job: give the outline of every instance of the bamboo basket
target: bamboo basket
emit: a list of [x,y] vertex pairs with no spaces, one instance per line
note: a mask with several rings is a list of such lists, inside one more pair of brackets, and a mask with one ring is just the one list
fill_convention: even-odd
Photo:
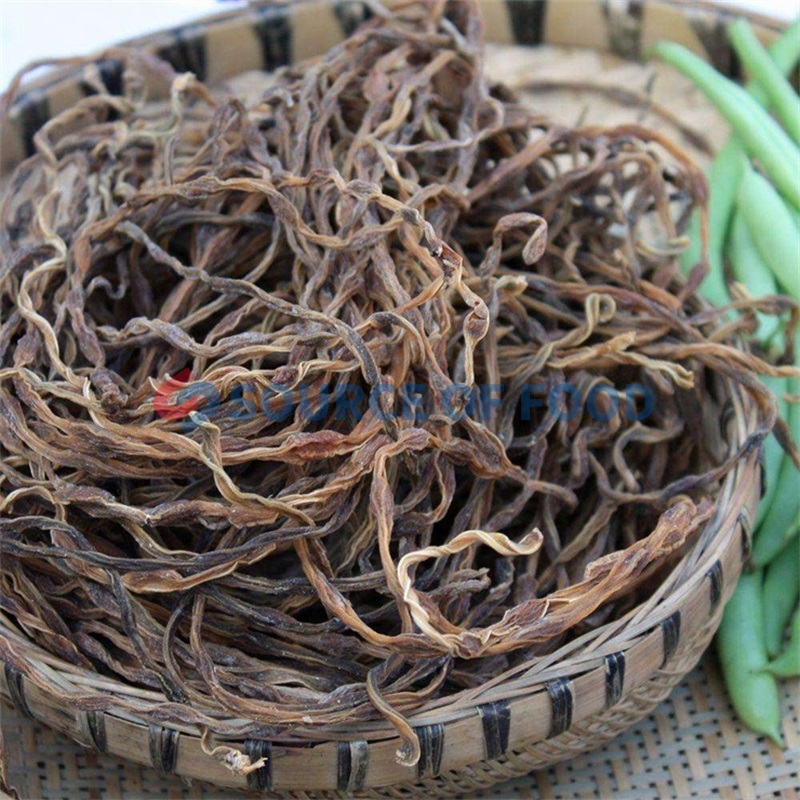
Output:
[[[23,640],[23,633],[0,614],[0,691],[17,709],[85,745],[159,770],[268,796],[337,797],[469,796],[474,790],[553,764],[605,743],[648,714],[695,665],[712,638],[747,555],[762,478],[758,451],[754,451],[723,480],[715,512],[692,546],[648,600],[625,615],[531,663],[511,681],[493,683],[464,701],[417,712],[410,720],[420,740],[422,755],[417,766],[404,766],[395,759],[400,741],[386,722],[354,726],[310,747],[253,739],[224,743],[255,759],[266,757],[264,766],[246,775],[238,774],[202,751],[198,730],[190,725],[168,728],[146,713],[118,709],[120,699],[132,710],[160,697],[93,674],[87,674]],[[491,73],[523,91],[535,90],[538,107],[573,122],[586,107],[586,97],[575,95],[578,88],[601,94],[614,95],[608,82],[587,86],[586,71],[595,68],[621,82],[646,78],[644,67],[626,61],[640,57],[655,40],[669,37],[703,54],[724,72],[736,76],[738,66],[724,38],[725,12],[694,2],[615,3],[611,0],[483,0]],[[257,87],[271,69],[324,52],[348,33],[367,13],[359,3],[314,3],[254,5],[129,43],[157,52],[179,70],[190,70],[209,83],[227,82]],[[62,68],[31,84],[0,131],[0,167],[5,174],[31,152],[33,135],[50,116],[70,106],[87,92],[78,74]],[[712,422],[707,435],[722,448],[742,447],[755,424],[755,408],[733,382],[720,379],[705,414]],[[726,132],[713,111],[695,95],[691,121],[709,137],[695,136],[693,150],[702,161]],[[625,95],[618,92],[601,114],[613,119],[621,99],[628,118],[653,112],[629,86]],[[662,106],[674,98],[690,99],[686,84],[660,67]],[[774,38],[780,26],[766,18],[753,19],[765,43]],[[528,85],[532,67],[539,86]]]

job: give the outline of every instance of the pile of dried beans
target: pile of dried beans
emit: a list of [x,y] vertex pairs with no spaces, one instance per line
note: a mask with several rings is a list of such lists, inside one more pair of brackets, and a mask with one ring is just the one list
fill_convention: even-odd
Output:
[[[83,69],[99,90],[45,126],[3,197],[0,225],[0,544],[2,548],[1,657],[46,651],[99,679],[87,692],[100,704],[206,726],[217,733],[320,738],[326,727],[385,716],[414,743],[403,716],[493,679],[628,611],[654,586],[711,515],[718,482],[772,427],[775,411],[751,371],[766,366],[725,343],[736,329],[721,330],[694,297],[697,280],[684,284],[676,264],[686,216],[705,197],[702,176],[676,144],[645,128],[567,128],[536,115],[483,74],[481,18],[471,3],[434,2],[381,10],[323,58],[281,70],[251,105],[140,52],[110,50],[125,66],[123,95],[110,95],[92,64]],[[719,377],[732,378],[753,395],[764,424],[739,452],[727,453],[716,434],[725,398]],[[126,698],[104,692],[109,677],[137,688]],[[565,383],[577,390],[553,411],[547,398]],[[613,409],[607,389],[616,389],[625,402]],[[594,390],[595,414],[582,401]],[[159,84],[169,99],[152,99]]]

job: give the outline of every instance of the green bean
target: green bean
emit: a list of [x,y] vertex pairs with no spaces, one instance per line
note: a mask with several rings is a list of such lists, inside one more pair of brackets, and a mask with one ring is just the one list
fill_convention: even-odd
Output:
[[[764,261],[770,268],[785,291],[796,299],[800,299],[800,231],[793,215],[770,183],[753,169],[747,169],[742,179],[738,195],[738,204],[753,240]],[[798,185],[800,185],[800,171],[798,171]]]
[[[727,234],[730,215],[734,205],[736,192],[747,161],[741,143],[732,135],[715,156],[708,170],[708,180],[710,189],[709,206],[709,258],[710,274],[700,288],[701,294],[714,305],[724,305],[729,300],[722,267],[722,250]],[[769,54],[784,77],[788,75],[800,59],[800,18],[769,47]],[[701,258],[700,216],[696,211],[692,216],[688,232],[690,244],[681,256],[681,264],[687,274]],[[757,83],[750,81],[746,88],[758,103],[766,107],[770,99]]]
[[783,677],[794,677],[800,675],[800,609],[796,610],[792,621],[790,637],[786,648],[778,658],[770,662],[766,669],[774,676]]
[[[778,481],[783,462],[788,459],[781,445],[773,434],[769,434],[763,445],[763,462],[766,480],[766,491],[760,502],[754,530],[758,530],[777,493]],[[788,391],[788,380],[784,378],[774,378],[762,375],[761,382],[776,395],[778,416],[785,419],[788,413],[788,404],[784,398],[784,394]]]
[[775,63],[783,76],[788,76],[800,60],[800,16],[794,23],[787,28],[768,48],[769,55]]
[[775,677],[765,670],[768,665],[768,658],[763,635],[762,571],[741,574],[734,593],[725,608],[716,641],[722,670],[729,695],[740,719],[754,731],[768,736],[781,746],[779,693]]
[[730,25],[728,31],[731,43],[736,53],[750,75],[766,94],[771,105],[785,129],[796,143],[800,142],[800,100],[769,53],[764,49],[747,20],[740,18]]
[[[726,248],[726,253],[735,279],[744,285],[754,298],[779,294],[777,282],[773,273],[764,261],[751,236],[744,220],[742,209],[737,209],[734,213]],[[768,343],[781,328],[781,320],[778,316],[757,312],[758,336],[762,343]]]
[[764,566],[769,564],[790,541],[797,536],[800,529],[800,500],[798,496],[798,472],[790,458],[786,457],[781,461],[781,467],[776,484],[776,493],[765,513],[762,521],[755,534],[751,560],[755,566]]
[[763,589],[764,607],[764,632],[768,655],[774,658],[782,650],[784,633],[800,597],[800,538],[796,537],[782,550],[765,570]]
[[660,42],[653,48],[656,54],[694,81],[730,124],[751,156],[758,159],[779,190],[795,207],[800,208],[800,182],[796,179],[800,172],[800,151],[788,136],[764,109],[741,87],[725,78],[701,58],[682,46],[671,42]]
[[[771,562],[793,537],[798,535],[798,520],[800,520],[800,491],[798,491],[798,471],[791,458],[785,457],[782,462],[777,481],[774,495],[755,533],[751,560],[755,566],[763,566]],[[800,404],[791,404],[788,411],[787,421],[794,438],[800,428]],[[790,392],[795,395],[800,388],[800,380],[791,379],[789,385]]]
[[[700,288],[702,296],[714,305],[725,305],[729,299],[724,277],[723,249],[740,182],[748,165],[747,157],[738,141],[731,138],[719,152],[709,167],[708,176],[710,191],[708,210],[709,240],[708,262],[709,272]],[[701,258],[700,215],[694,215],[690,224],[689,233],[691,243],[680,259],[686,272],[692,269]]]

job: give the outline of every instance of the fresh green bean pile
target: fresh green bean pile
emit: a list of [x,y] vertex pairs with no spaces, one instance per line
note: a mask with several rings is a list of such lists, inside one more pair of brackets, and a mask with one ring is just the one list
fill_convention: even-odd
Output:
[[[800,59],[800,19],[766,51],[745,19],[739,19],[729,27],[729,40],[752,81],[744,88],[727,79],[679,44],[661,42],[654,52],[693,80],[729,122],[733,132],[709,169],[710,198],[707,230],[702,231],[699,217],[693,221],[692,240],[682,259],[687,271],[696,268],[706,247],[708,274],[700,292],[711,302],[753,317],[753,345],[777,363],[796,364],[800,346],[796,305],[800,294],[800,99],[787,78]],[[764,445],[763,461],[767,483],[755,529],[752,557],[725,611],[716,641],[728,690],[741,720],[754,730],[781,742],[779,695],[776,678],[800,675],[800,476],[796,465],[780,444],[788,438],[800,439],[800,378],[763,379],[777,397],[781,421]],[[725,262],[735,282],[726,285]]]

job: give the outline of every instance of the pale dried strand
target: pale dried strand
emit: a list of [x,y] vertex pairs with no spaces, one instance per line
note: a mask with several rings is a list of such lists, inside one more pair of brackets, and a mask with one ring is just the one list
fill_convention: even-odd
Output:
[[[474,546],[484,544],[500,555],[512,557],[533,555],[541,548],[543,540],[542,532],[535,528],[516,543],[502,533],[477,530],[468,530],[459,534],[446,544],[439,546],[430,546],[403,556],[398,563],[397,575],[402,591],[403,600],[407,605],[415,623],[419,629],[453,656],[474,657],[483,653],[486,648],[490,648],[492,625],[484,629],[465,629],[450,625],[456,632],[442,632],[432,624],[431,615],[422,602],[410,572],[412,566],[426,560],[455,554]],[[476,652],[475,647],[476,640],[486,643],[483,649]]]
[[267,765],[268,757],[262,757],[253,761],[250,756],[231,746],[219,744],[209,744],[212,737],[211,730],[205,726],[202,730],[200,741],[201,748],[204,753],[220,762],[235,775],[245,777]]

